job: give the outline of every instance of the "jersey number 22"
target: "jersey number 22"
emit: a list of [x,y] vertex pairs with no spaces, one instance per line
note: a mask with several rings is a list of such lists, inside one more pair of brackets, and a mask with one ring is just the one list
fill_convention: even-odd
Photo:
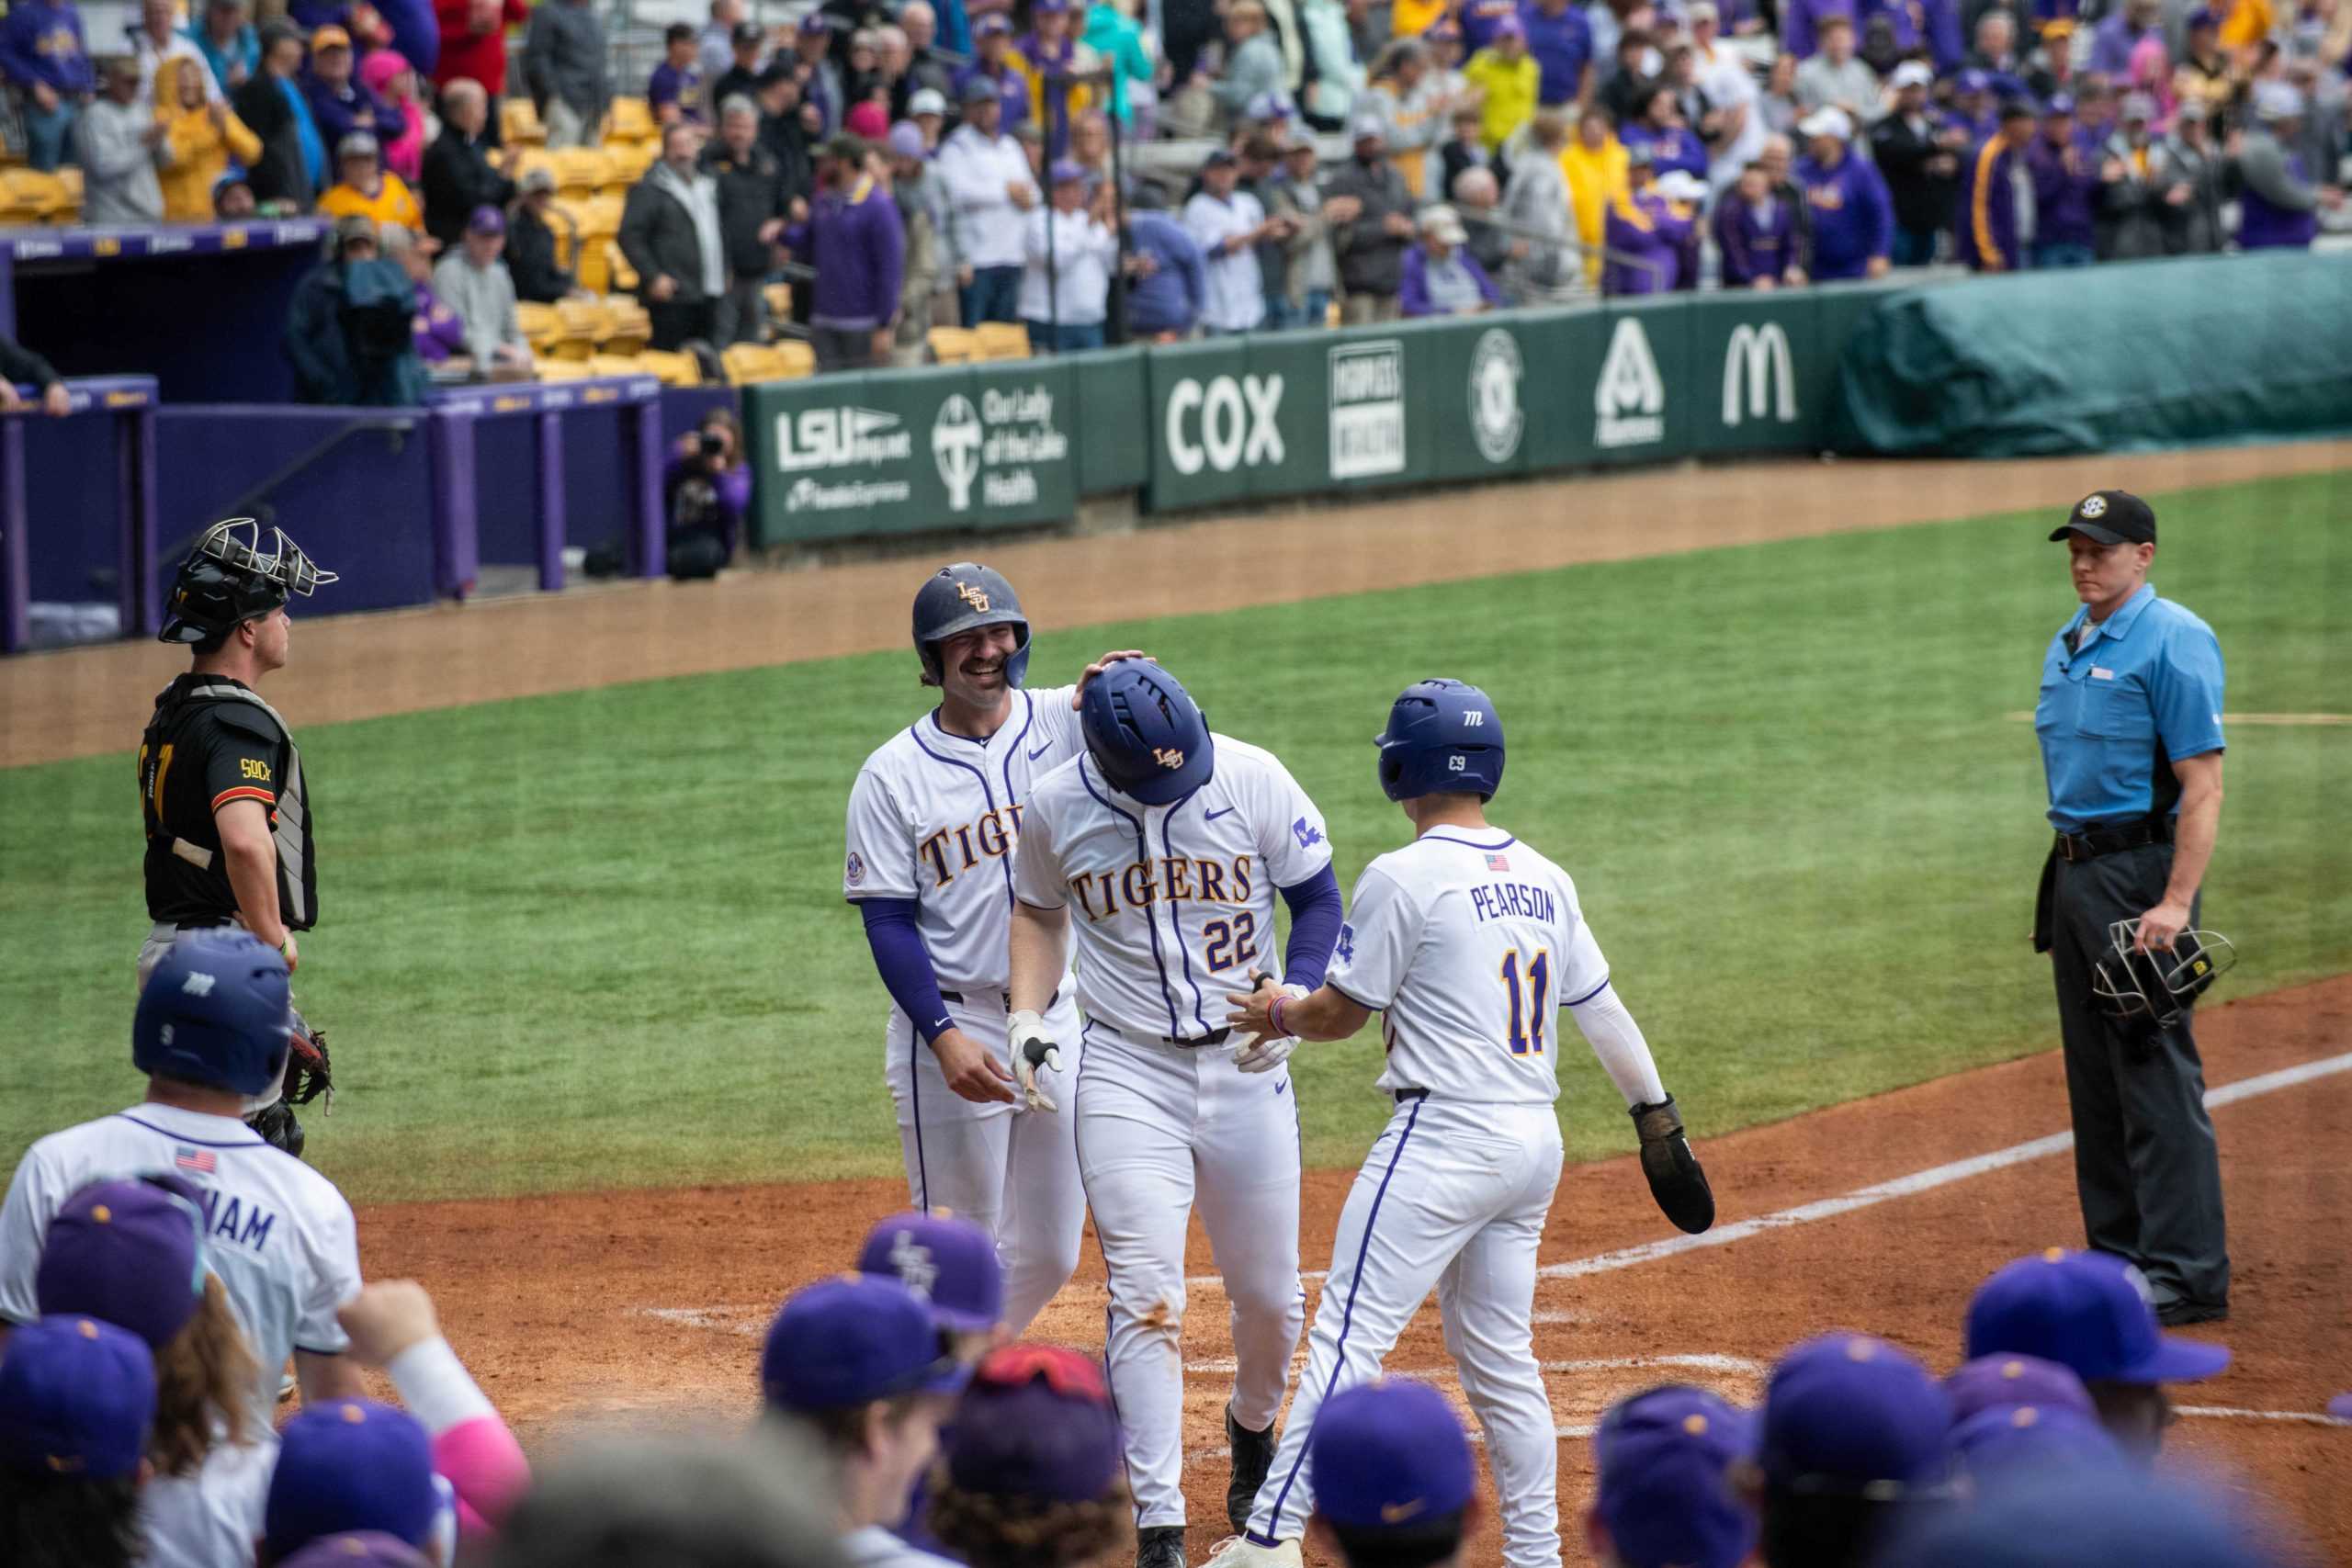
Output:
[[1550,954],[1548,950],[1539,950],[1527,964],[1522,1001],[1520,953],[1515,949],[1504,956],[1498,976],[1508,995],[1509,1018],[1508,1039],[1512,1055],[1542,1055],[1550,981]]

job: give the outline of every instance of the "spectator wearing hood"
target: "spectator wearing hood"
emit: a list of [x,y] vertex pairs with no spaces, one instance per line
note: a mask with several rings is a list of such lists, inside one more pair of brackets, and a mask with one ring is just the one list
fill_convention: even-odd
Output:
[[2222,250],[2224,237],[2222,206],[2228,161],[2211,140],[2207,107],[2201,100],[2189,100],[2179,105],[2170,130],[2157,145],[2154,159],[2161,196],[2157,212],[2163,228],[2164,254],[2172,255],[2211,254]]
[[407,115],[385,103],[357,77],[350,36],[341,26],[330,26],[318,28],[311,38],[311,67],[303,84],[312,117],[324,143],[337,147],[356,130],[366,130],[377,141],[402,136],[407,129]]
[[2143,93],[2125,96],[2117,128],[2100,154],[2096,217],[2097,252],[2098,261],[2142,259],[2165,254],[2162,211],[2165,196],[2153,127],[2154,103]]
[[2026,150],[2035,137],[2035,115],[2030,104],[2012,99],[2002,107],[1999,130],[1973,149],[1962,166],[1962,181],[1956,226],[1960,254],[1973,271],[2020,271],[2030,259],[2038,223],[2035,183]]
[[1602,293],[1611,296],[1637,296],[1671,292],[1679,281],[1681,258],[1692,228],[1691,220],[1657,186],[1646,147],[1627,149],[1628,183],[1607,202],[1603,235],[1606,255],[1602,271]]
[[27,0],[10,6],[0,25],[0,68],[16,93],[23,114],[27,161],[34,170],[53,171],[64,158],[79,110],[97,87],[97,78],[85,45],[82,20],[71,0]]
[[1403,178],[1386,157],[1385,123],[1374,116],[1358,116],[1352,126],[1352,157],[1332,173],[1325,184],[1326,199],[1345,198],[1352,205],[1352,216],[1343,220],[1334,217],[1334,249],[1342,297],[1342,319],[1349,326],[1396,320],[1403,253],[1414,242],[1414,201]]
[[1712,221],[1721,257],[1721,279],[1724,288],[1771,289],[1783,283],[1797,284],[1804,280],[1797,261],[1797,213],[1792,204],[1778,193],[1761,163],[1751,163],[1719,200]]
[[[178,28],[176,0],[140,0],[139,19],[128,29],[128,43],[140,73],[139,97],[141,107],[152,109],[155,102],[158,75],[169,61],[187,58],[204,65],[204,57],[190,38]],[[207,67],[202,80],[208,97],[221,97],[224,91]]]
[[1400,264],[1399,312],[1406,318],[1473,314],[1503,307],[1503,299],[1498,286],[1468,248],[1469,235],[1452,206],[1439,205],[1423,209],[1419,219],[1419,242],[1408,249]]
[[2235,162],[2242,192],[2239,245],[2248,251],[2275,248],[2307,249],[2315,236],[2319,208],[2339,209],[2344,198],[2341,190],[2315,183],[2297,145],[2305,107],[2301,92],[2283,81],[2256,82],[2251,94],[2255,124],[2245,135]]
[[503,161],[489,133],[489,96],[479,84],[463,78],[450,83],[442,92],[442,130],[424,154],[421,194],[429,232],[445,247],[458,243],[472,210],[485,205],[504,208],[515,196],[516,186],[502,169]]
[[1525,28],[1514,11],[1499,17],[1494,24],[1489,45],[1476,51],[1464,67],[1465,78],[1482,96],[1482,137],[1489,150],[1498,149],[1531,119],[1539,104],[1540,67],[1526,47]]
[[1893,107],[1870,129],[1872,160],[1886,182],[1895,219],[1891,261],[1897,266],[1927,265],[1934,260],[1939,236],[1951,223],[1964,133],[1937,125],[1928,106],[1932,73],[1924,62],[1905,61],[1897,66],[1891,79],[1896,94]]
[[1797,164],[1796,176],[1804,189],[1811,221],[1811,276],[1816,282],[1883,277],[1890,266],[1894,224],[1893,203],[1884,180],[1874,164],[1855,153],[1851,146],[1853,125],[1842,110],[1826,107],[1812,113],[1799,127],[1806,141],[1806,156]]
[[2095,210],[2098,197],[2098,168],[2075,138],[2072,98],[2061,94],[2050,101],[2038,137],[2029,145],[2026,155],[2033,185],[2035,231],[2030,261],[2035,268],[2087,266],[2096,259]]
[[617,243],[639,279],[639,293],[651,321],[650,346],[664,351],[677,350],[690,340],[711,341],[715,334],[718,306],[726,290],[726,259],[714,179],[698,170],[699,129],[681,123],[662,128],[662,156],[628,194]]
[[717,183],[722,237],[727,257],[728,285],[718,316],[716,344],[763,341],[764,283],[776,265],[775,248],[790,216],[792,196],[784,184],[781,168],[758,141],[759,112],[755,102],[739,96],[720,102],[718,133],[702,152],[701,166]]
[[427,382],[413,343],[413,285],[399,264],[379,255],[378,226],[372,218],[356,213],[337,220],[326,260],[296,287],[283,343],[295,369],[300,401],[337,406],[408,406],[422,402]]
[[1127,205],[1125,226],[1128,236],[1126,326],[1132,339],[1165,342],[1179,341],[1191,333],[1207,300],[1205,263],[1198,243],[1182,225],[1164,210],[1162,197],[1155,185],[1141,185]]
[[357,73],[363,85],[406,120],[403,130],[394,137],[379,136],[385,166],[413,186],[421,180],[427,116],[417,96],[417,76],[410,62],[393,49],[373,50],[360,63]]
[[1583,250],[1583,263],[1589,286],[1598,287],[1601,276],[1606,215],[1616,194],[1629,184],[1629,152],[1613,130],[1611,117],[1604,107],[1592,104],[1577,114],[1575,135],[1561,151],[1560,162],[1568,188],[1576,227]]
[[200,80],[207,73],[202,62],[184,58],[167,62],[159,79],[155,118],[164,128],[168,159],[159,173],[164,222],[209,222],[213,215],[212,186],[232,164],[250,164],[260,157],[263,144],[223,101],[206,96]]
[[172,156],[165,127],[139,97],[139,66],[126,56],[108,59],[102,68],[103,93],[82,112],[74,127],[85,184],[80,220],[92,226],[143,226],[163,221],[164,203],[158,171]]
[[326,152],[297,77],[304,52],[300,37],[281,22],[262,28],[260,67],[232,96],[236,115],[262,142],[263,151],[249,171],[257,202],[281,204],[293,210],[307,210],[327,181]]
[[834,138],[826,150],[824,181],[805,221],[786,230],[786,242],[795,254],[812,265],[810,335],[821,370],[857,368],[889,361],[904,276],[904,229],[888,187],[867,169],[868,149],[863,140],[846,134]]

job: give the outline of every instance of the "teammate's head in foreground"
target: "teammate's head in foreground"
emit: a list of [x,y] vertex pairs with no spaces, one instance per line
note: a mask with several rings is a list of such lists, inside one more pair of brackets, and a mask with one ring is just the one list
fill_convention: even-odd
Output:
[[1945,1391],[1952,1404],[1955,1423],[1964,1422],[1987,1408],[2020,1405],[2066,1409],[2080,1414],[2096,1415],[2096,1406],[2082,1382],[2070,1368],[2037,1356],[2014,1353],[1984,1355],[1963,1363],[1944,1380]]
[[1144,805],[1167,806],[1204,785],[1214,773],[1214,747],[1205,716],[1177,677],[1157,663],[1131,660],[1114,664],[1088,682],[1079,700],[1081,731],[1089,757],[1109,787]]
[[1878,1559],[1879,1568],[1976,1568],[1996,1562],[2005,1568],[2077,1568],[2088,1564],[2130,1564],[2133,1568],[2274,1568],[2303,1558],[2281,1546],[2264,1525],[2176,1478],[2157,1483],[2113,1467],[2095,1472],[2027,1472],[1905,1530]]
[[152,1472],[144,1456],[156,1398],[153,1367],[144,1342],[130,1331],[85,1315],[46,1317],[16,1329],[0,1347],[0,1560],[14,1568],[122,1568],[144,1554],[137,1492]]
[[182,563],[166,599],[166,619],[158,635],[160,641],[193,645],[194,668],[254,683],[260,676],[283,667],[288,658],[291,624],[285,608],[291,595],[310,596],[320,587],[338,580],[337,574],[320,570],[281,529],[271,528],[266,541],[254,519],[239,517],[209,526]]
[[760,1369],[766,1409],[804,1426],[831,1455],[836,1467],[838,1524],[844,1531],[899,1525],[905,1516],[913,1482],[937,1453],[939,1425],[950,1415],[971,1371],[945,1348],[929,1305],[896,1279],[854,1273],[820,1280],[788,1298],[769,1329]]
[[928,1525],[938,1540],[971,1568],[1069,1568],[1124,1560],[1135,1548],[1134,1507],[1123,1473],[1124,1444],[1101,1367],[1096,1361],[1057,1348],[1019,1344],[997,1348],[979,1361],[934,1472]]
[[1731,1568],[1747,1561],[1756,1542],[1756,1518],[1732,1488],[1730,1472],[1737,1461],[1754,1457],[1755,1418],[1707,1391],[1682,1385],[1665,1385],[1633,1395],[1607,1410],[1593,1435],[1597,1492],[1587,1519],[1587,1539],[1595,1561],[1608,1568]]
[[35,1280],[36,1300],[42,1315],[85,1314],[130,1329],[148,1346],[154,1359],[157,1406],[148,1451],[158,1474],[192,1476],[218,1444],[243,1445],[255,1436],[249,1395],[259,1381],[259,1368],[220,1280],[207,1268],[203,1213],[193,1189],[174,1175],[95,1183],[69,1198],[46,1232]]
[[350,1531],[320,1538],[280,1563],[277,1568],[431,1568],[431,1559],[396,1538],[379,1531]]
[[1480,688],[1452,679],[1430,678],[1408,686],[1393,703],[1385,728],[1374,740],[1378,750],[1377,774],[1382,789],[1421,829],[1442,820],[1463,824],[1484,824],[1484,807],[1499,789],[1505,761],[1504,733],[1495,705]]
[[239,927],[185,931],[155,966],[137,1002],[133,1032],[133,1064],[150,1077],[149,1100],[210,1114],[243,1117],[277,1100],[284,1078],[293,1022],[288,970],[284,955]]
[[859,1253],[857,1268],[865,1274],[894,1278],[927,1304],[949,1352],[968,1366],[1011,1337],[1003,1317],[1003,1274],[993,1238],[978,1225],[943,1211],[911,1211],[885,1218],[870,1231]]
[[1951,1432],[1956,1469],[1976,1492],[1989,1491],[2021,1477],[2073,1471],[2101,1471],[2124,1465],[2123,1451],[2093,1414],[2066,1406],[2029,1404],[1990,1406],[1959,1421]]
[[1760,1559],[1770,1568],[1860,1568],[1889,1533],[1946,1503],[1951,1492],[1951,1403],[1942,1389],[1911,1356],[1883,1340],[1857,1334],[1833,1333],[1797,1345],[1775,1367],[1766,1389],[1757,1458],[1739,1471],[1759,1513]]
[[2129,1264],[2108,1255],[2052,1248],[2006,1266],[1988,1279],[1969,1303],[1965,1347],[1971,1358],[2007,1354],[2036,1356],[2069,1368],[2086,1387],[2103,1425],[2128,1455],[2143,1464],[2152,1462],[2174,1417],[2163,1384],[2208,1379],[2226,1369],[2232,1357],[2225,1348],[2161,1333],[2144,1282]]
[[1320,1408],[1308,1441],[1308,1462],[1315,1480],[1316,1507],[1307,1523],[1308,1540],[1318,1551],[1353,1568],[1446,1568],[1460,1562],[1478,1516],[1475,1462],[1461,1421],[1442,1394],[1429,1384],[1403,1378],[1381,1378],[1338,1393]]
[[332,1399],[309,1404],[281,1428],[281,1447],[267,1491],[258,1568],[277,1568],[322,1536],[376,1530],[393,1537],[446,1568],[455,1549],[455,1497],[434,1470],[431,1438],[423,1426],[404,1411],[368,1399]]
[[487,1568],[847,1568],[826,1489],[830,1468],[807,1435],[771,1422],[726,1437],[611,1441],[571,1450],[548,1468],[503,1521]]
[[940,689],[948,716],[1000,713],[1024,679],[1029,655],[1030,627],[1013,588],[1001,573],[974,562],[959,562],[938,570],[918,591],[912,611],[912,637],[921,663],[922,685]]

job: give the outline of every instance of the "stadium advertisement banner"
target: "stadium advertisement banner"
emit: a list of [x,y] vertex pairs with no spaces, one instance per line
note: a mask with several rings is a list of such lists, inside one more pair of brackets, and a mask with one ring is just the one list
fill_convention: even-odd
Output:
[[[1690,305],[1691,447],[1701,454],[1814,449],[1820,447],[1838,370],[1838,352],[1848,329],[1825,331],[1828,289],[1714,295]],[[1868,301],[1878,296],[1860,290],[1837,290],[1842,300]]]
[[763,544],[947,528],[992,528],[1069,518],[1076,508],[1078,430],[1071,369],[1050,361],[1031,361],[999,367],[836,375],[745,389],[747,443],[754,467],[757,538]]
[[1299,425],[1307,395],[1284,375],[1313,364],[1317,343],[1305,339],[1295,353],[1274,340],[1218,339],[1157,349],[1148,355],[1148,439],[1152,446],[1150,500],[1153,510],[1179,510],[1232,502],[1251,494],[1274,494],[1321,488],[1322,480],[1291,455],[1306,434]]

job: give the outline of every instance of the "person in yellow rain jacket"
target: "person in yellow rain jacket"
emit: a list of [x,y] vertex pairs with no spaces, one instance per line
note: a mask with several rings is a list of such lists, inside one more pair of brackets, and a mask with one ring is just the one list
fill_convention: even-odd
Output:
[[170,162],[157,169],[164,199],[164,220],[168,222],[209,222],[213,217],[213,186],[232,163],[248,166],[261,155],[262,142],[220,99],[208,99],[205,84],[207,67],[199,58],[180,57],[166,61],[157,85],[155,112],[172,152]]
[[1463,69],[1469,85],[1484,93],[1482,136],[1489,151],[1496,149],[1533,117],[1537,105],[1541,66],[1527,50],[1523,27],[1515,14],[1503,17],[1494,27],[1490,45],[1476,51]]
[[1558,154],[1566,179],[1589,284],[1598,287],[1601,269],[1606,212],[1611,199],[1629,185],[1627,151],[1615,136],[1608,111],[1594,105],[1579,116],[1577,131]]

